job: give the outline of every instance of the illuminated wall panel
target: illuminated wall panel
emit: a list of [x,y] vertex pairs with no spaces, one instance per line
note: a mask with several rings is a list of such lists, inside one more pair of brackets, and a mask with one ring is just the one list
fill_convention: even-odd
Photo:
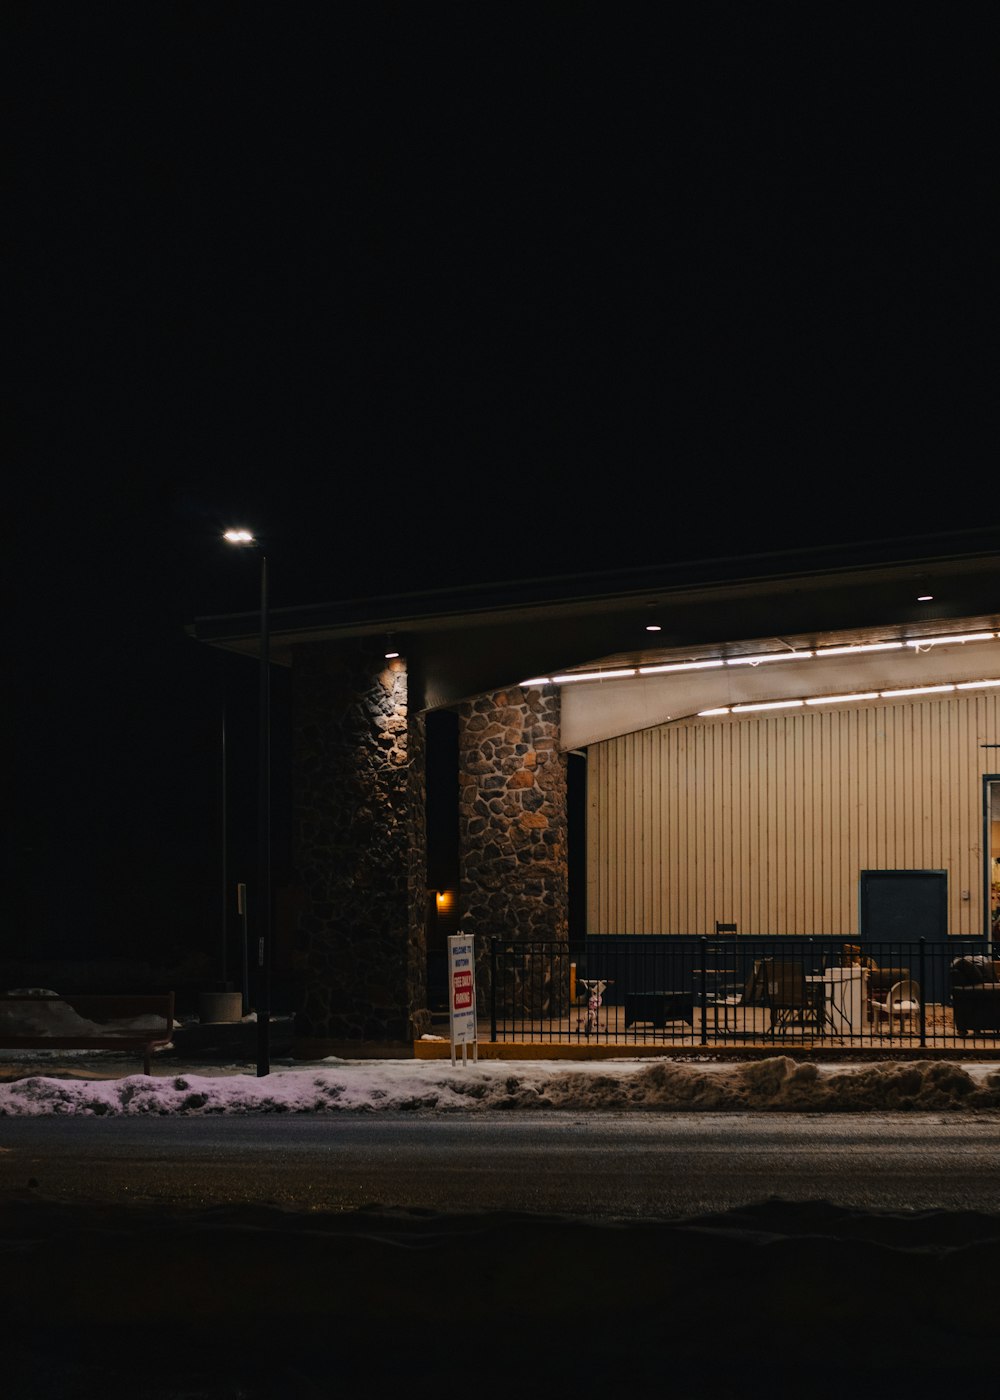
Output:
[[983,930],[982,774],[997,769],[996,751],[981,746],[1000,741],[1000,696],[989,694],[876,702],[851,708],[698,719],[660,726],[591,745],[588,750],[588,933],[712,933],[716,920],[738,923],[740,933],[853,934],[857,932],[857,883],[860,869],[941,868],[949,872],[949,933],[975,936]]

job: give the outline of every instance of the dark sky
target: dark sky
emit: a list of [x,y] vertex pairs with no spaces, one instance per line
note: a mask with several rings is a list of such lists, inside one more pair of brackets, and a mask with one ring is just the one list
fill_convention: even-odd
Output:
[[997,36],[986,11],[923,8],[900,25],[863,7],[508,5],[7,6],[3,23],[14,78],[7,106],[13,175],[6,227],[13,359],[7,553],[15,708],[9,942],[43,945],[54,922],[83,948],[112,924],[126,943],[150,930],[199,927],[215,859],[209,852],[220,687],[215,658],[195,654],[182,629],[195,614],[255,605],[256,566],[219,545],[225,524],[249,522],[268,537],[275,604],[975,526],[996,515],[995,74],[986,63]]

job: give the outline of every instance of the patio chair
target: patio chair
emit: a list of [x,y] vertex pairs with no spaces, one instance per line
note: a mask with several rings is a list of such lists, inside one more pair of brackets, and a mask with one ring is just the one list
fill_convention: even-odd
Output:
[[898,967],[875,967],[868,974],[866,984],[866,1013],[868,1022],[873,1023],[881,1017],[877,1007],[886,1003],[891,990],[896,984],[910,981],[910,967],[900,966]]
[[771,1035],[782,1034],[795,1027],[821,1029],[824,1015],[823,987],[821,983],[806,982],[803,963],[776,961],[767,972],[768,1003],[771,1015]]
[[897,1018],[902,1026],[903,1019],[918,1013],[920,1009],[920,989],[918,983],[910,978],[894,982],[881,997],[873,996],[871,1000],[871,1008],[874,1019],[891,1023]]
[[733,1015],[735,1027],[738,1012],[744,1008],[767,1005],[767,972],[771,965],[771,959],[755,959],[742,987],[730,985],[717,987],[711,992],[706,993],[706,1007],[712,1008],[714,1029],[719,1030],[719,1017],[721,1012],[723,1033],[727,1029],[729,1014]]

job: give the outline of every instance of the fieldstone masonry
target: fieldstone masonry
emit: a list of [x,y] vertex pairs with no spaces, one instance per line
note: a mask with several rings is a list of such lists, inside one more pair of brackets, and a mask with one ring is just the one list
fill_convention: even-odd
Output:
[[304,1000],[295,1022],[299,1040],[408,1041],[428,1028],[424,915],[426,898],[426,844],[424,726],[422,716],[409,714],[405,662],[386,662],[381,649],[368,642],[296,647],[292,675],[294,740],[296,868],[303,906],[296,937],[296,963],[305,975]]
[[[480,696],[461,708],[459,734],[459,815],[461,874],[460,894],[462,930],[475,938],[479,964],[477,983],[482,1011],[489,995],[489,947],[494,936],[506,942],[568,940],[568,891],[566,757],[559,747],[560,699],[557,686],[502,692]],[[523,971],[525,998],[521,997],[520,984],[503,998],[547,1011],[529,986],[547,983],[550,975],[533,952],[517,960]]]
[[[295,858],[301,913],[296,933],[295,961],[305,985],[295,1036],[299,1042],[407,1041],[431,1028],[426,1003],[426,774],[424,717],[409,713],[405,662],[386,663],[380,648],[361,640],[353,643],[304,645],[295,649],[292,674],[295,790]],[[492,938],[523,944],[568,940],[566,759],[559,747],[560,701],[556,686],[485,695],[461,706],[459,732],[460,926],[476,939],[481,1010],[489,1000],[489,954]],[[563,996],[560,958],[525,945],[503,998],[551,1014]]]

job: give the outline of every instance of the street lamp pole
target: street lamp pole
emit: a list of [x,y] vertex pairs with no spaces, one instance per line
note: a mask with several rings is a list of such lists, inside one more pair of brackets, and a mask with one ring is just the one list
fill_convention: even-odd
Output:
[[260,683],[258,755],[258,857],[260,894],[259,898],[257,1024],[257,1076],[267,1076],[270,1068],[270,991],[272,926],[271,864],[270,743],[270,687],[268,565],[266,556],[262,551],[260,582]]
[[[272,928],[271,861],[270,742],[269,588],[267,556],[261,549],[259,646],[260,652],[259,684],[258,771],[258,845],[257,950],[256,1006],[257,1024],[257,1076],[266,1076],[270,1071],[270,995]],[[227,542],[237,545],[261,548],[253,534],[246,530],[228,530],[224,536]]]

